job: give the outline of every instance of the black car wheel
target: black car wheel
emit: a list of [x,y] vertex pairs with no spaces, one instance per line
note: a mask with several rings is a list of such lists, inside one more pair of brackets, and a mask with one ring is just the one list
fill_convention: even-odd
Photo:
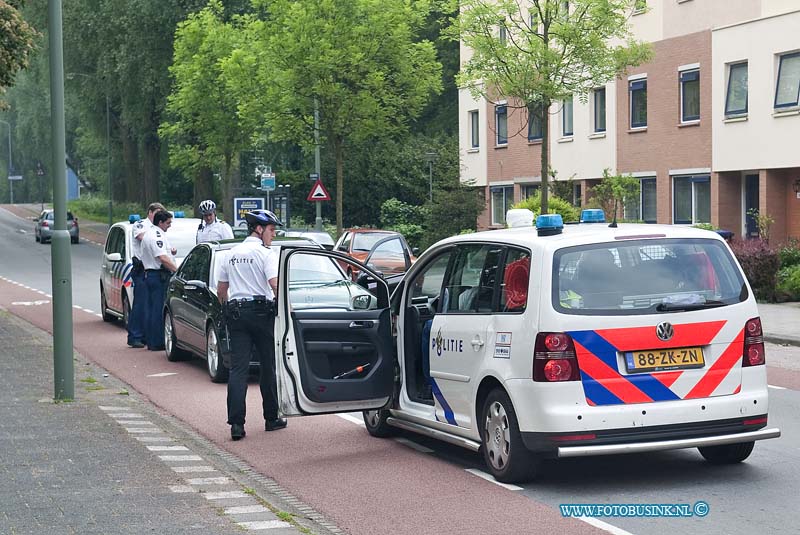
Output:
[[108,322],[113,322],[117,320],[117,317],[112,314],[108,311],[108,308],[105,293],[101,284],[101,313],[103,321]]
[[371,411],[363,411],[363,419],[368,433],[372,436],[380,438],[385,438],[397,434],[398,429],[389,425],[386,421],[390,414],[388,410],[373,410]]
[[79,237],[77,236],[71,238],[71,243],[74,244],[78,244],[79,242]]
[[489,393],[483,408],[481,422],[482,451],[487,466],[492,475],[500,482],[513,483],[532,479],[536,474],[540,465],[541,461],[528,450],[523,443],[514,408],[508,395],[504,390],[497,388]]
[[164,340],[165,350],[168,361],[173,362],[184,360],[187,356],[187,352],[177,347],[177,341],[175,335],[171,313],[167,311],[164,317]]
[[703,447],[698,448],[700,453],[709,463],[718,465],[733,464],[739,463],[745,460],[750,455],[754,448],[754,441],[749,442]]
[[212,326],[209,326],[206,334],[206,356],[208,372],[212,382],[217,383],[224,383],[228,381],[229,373],[229,369],[224,365],[216,329]]
[[123,315],[122,319],[123,321],[123,326],[127,329],[129,325],[131,309],[125,290],[123,288],[122,293],[122,309]]

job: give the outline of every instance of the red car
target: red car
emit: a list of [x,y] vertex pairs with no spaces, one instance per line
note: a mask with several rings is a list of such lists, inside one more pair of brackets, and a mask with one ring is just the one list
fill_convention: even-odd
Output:
[[[335,245],[334,250],[344,253],[363,263],[369,258],[369,262],[373,265],[375,269],[387,275],[403,273],[416,261],[417,248],[411,249],[402,235],[394,231],[365,228],[345,230]],[[348,275],[354,278],[357,273],[353,273],[352,267],[342,265],[343,269],[347,269]]]

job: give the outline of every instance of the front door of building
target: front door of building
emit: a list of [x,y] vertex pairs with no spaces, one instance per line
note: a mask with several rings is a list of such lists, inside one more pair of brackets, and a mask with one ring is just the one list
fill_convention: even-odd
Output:
[[745,204],[744,208],[745,214],[745,238],[757,238],[759,235],[757,221],[752,212],[759,210],[759,175],[755,174],[750,174],[745,176]]

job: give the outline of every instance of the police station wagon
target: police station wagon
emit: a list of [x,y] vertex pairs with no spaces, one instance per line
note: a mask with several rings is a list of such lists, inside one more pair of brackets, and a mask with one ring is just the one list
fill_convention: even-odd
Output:
[[481,452],[489,470],[499,481],[510,482],[533,478],[542,459],[655,451],[697,447],[705,460],[721,464],[741,462],[750,455],[755,441],[780,436],[778,428],[768,428],[768,396],[762,328],[752,290],[724,239],[712,232],[688,227],[606,223],[563,225],[559,216],[539,216],[538,225],[449,237],[426,250],[390,298],[379,274],[364,266],[356,266],[375,279],[376,302],[343,310],[306,306],[296,310],[284,297],[291,282],[289,267],[298,255],[325,255],[343,262],[356,262],[333,251],[282,251],[276,339],[281,412],[291,416],[362,410],[368,432],[382,438],[401,428]]

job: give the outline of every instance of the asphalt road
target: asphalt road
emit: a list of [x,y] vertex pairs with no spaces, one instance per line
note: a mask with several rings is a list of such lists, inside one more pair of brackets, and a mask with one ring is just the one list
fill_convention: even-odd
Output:
[[[260,403],[256,385],[251,383],[247,439],[233,443],[225,421],[225,386],[209,383],[202,360],[169,364],[163,353],[126,348],[124,330],[118,325],[106,324],[98,317],[100,248],[83,242],[72,247],[74,301],[74,339],[77,350],[135,388],[154,403],[277,482],[351,534],[502,533],[606,533],[646,535],[685,533],[797,533],[800,516],[797,506],[796,480],[800,479],[800,385],[798,367],[800,348],[767,345],[771,390],[770,424],[783,430],[781,439],[760,442],[747,462],[733,467],[715,467],[705,463],[695,450],[649,454],[554,461],[548,464],[540,480],[512,489],[481,479],[470,470],[483,470],[479,455],[411,434],[402,434],[398,440],[380,440],[369,437],[356,415],[308,417],[291,420],[288,429],[275,433],[261,432]],[[50,246],[35,244],[31,225],[0,209],[0,306],[49,331],[52,315],[50,304],[37,290],[50,294]],[[558,505],[574,503],[628,504],[693,503],[707,501],[710,513],[702,518],[607,518],[585,521],[562,518]]]

